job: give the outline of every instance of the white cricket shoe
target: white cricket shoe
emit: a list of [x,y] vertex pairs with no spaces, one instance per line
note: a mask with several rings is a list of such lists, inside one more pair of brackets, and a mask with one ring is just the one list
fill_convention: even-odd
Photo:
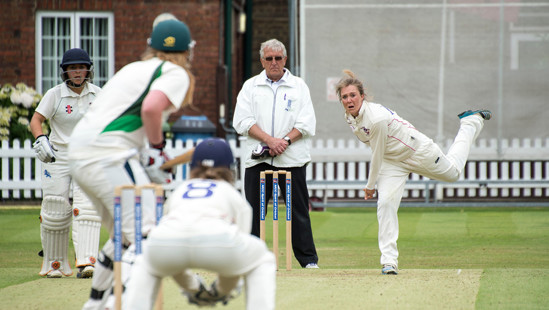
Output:
[[305,268],[308,269],[319,269],[319,266],[315,263],[310,263],[306,265]]
[[87,266],[78,267],[77,278],[92,278],[93,276],[94,270],[94,266],[89,265]]
[[381,273],[385,275],[397,275],[398,273],[398,268],[396,265],[390,264],[384,264],[382,268],[382,269]]
[[60,272],[62,271],[57,270],[53,270],[47,274],[47,278],[62,278],[63,276],[64,275]]

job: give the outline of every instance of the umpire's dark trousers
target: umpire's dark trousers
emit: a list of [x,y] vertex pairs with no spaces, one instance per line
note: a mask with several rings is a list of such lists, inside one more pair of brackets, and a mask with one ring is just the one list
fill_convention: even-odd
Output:
[[[247,200],[253,208],[252,229],[252,234],[259,237],[260,233],[260,172],[266,170],[283,170],[290,171],[292,175],[292,245],[294,254],[299,263],[303,267],[310,263],[318,263],[318,258],[313,238],[309,213],[309,201],[308,190],[306,182],[306,165],[302,167],[282,168],[278,168],[265,163],[262,163],[245,169],[245,195]],[[266,206],[272,197],[272,175],[266,175]],[[279,174],[279,186],[282,197],[286,197],[285,174]]]

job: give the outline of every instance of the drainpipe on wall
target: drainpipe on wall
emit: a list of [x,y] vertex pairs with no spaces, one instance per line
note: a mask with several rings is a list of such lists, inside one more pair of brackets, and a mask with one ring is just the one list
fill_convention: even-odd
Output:
[[253,4],[253,0],[247,0],[245,5],[246,19],[246,29],[244,42],[245,46],[244,55],[244,81],[245,81],[252,77],[252,61],[253,57],[252,54],[252,50],[253,30],[252,32],[253,25],[252,20]]
[[296,44],[297,40],[296,29],[297,31],[296,24],[296,0],[288,0],[289,25],[289,68],[290,72],[294,75],[299,76],[299,73],[297,69],[297,59]]
[[[219,17],[224,19],[220,23],[220,50],[222,45],[224,56],[223,58],[221,52],[219,54],[219,61],[217,71],[218,98],[219,106],[219,121],[226,134],[226,138],[229,139],[236,138],[236,133],[232,127],[232,122],[231,117],[233,113],[232,104],[232,34],[232,0],[221,0],[221,7],[223,10]],[[223,38],[223,44],[221,44],[221,38]]]

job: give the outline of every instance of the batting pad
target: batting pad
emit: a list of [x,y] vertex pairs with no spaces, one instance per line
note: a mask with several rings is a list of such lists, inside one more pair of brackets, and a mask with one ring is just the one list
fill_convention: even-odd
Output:
[[91,210],[83,208],[74,208],[73,212],[72,235],[74,247],[76,255],[76,267],[91,265],[94,265],[96,261],[99,247],[101,222],[101,219],[94,210]]
[[41,223],[41,237],[43,249],[43,259],[42,268],[39,274],[43,277],[54,270],[59,270],[63,275],[68,276],[72,275],[72,271],[68,262],[68,253],[69,231],[72,220],[72,209],[68,202],[64,197],[58,196],[45,196],[42,202],[40,217]]

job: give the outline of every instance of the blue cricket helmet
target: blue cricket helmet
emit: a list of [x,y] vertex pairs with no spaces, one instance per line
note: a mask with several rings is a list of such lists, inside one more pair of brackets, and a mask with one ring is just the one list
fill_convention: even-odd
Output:
[[90,58],[88,53],[84,50],[79,48],[73,48],[66,51],[63,56],[60,66],[63,70],[66,70],[66,67],[71,64],[84,64],[89,68],[94,65]]
[[210,138],[203,141],[197,145],[194,151],[190,164],[191,168],[194,168],[202,166],[209,167],[224,167],[230,169],[234,162],[234,157],[232,153],[231,149],[229,145],[224,139],[218,138]]

